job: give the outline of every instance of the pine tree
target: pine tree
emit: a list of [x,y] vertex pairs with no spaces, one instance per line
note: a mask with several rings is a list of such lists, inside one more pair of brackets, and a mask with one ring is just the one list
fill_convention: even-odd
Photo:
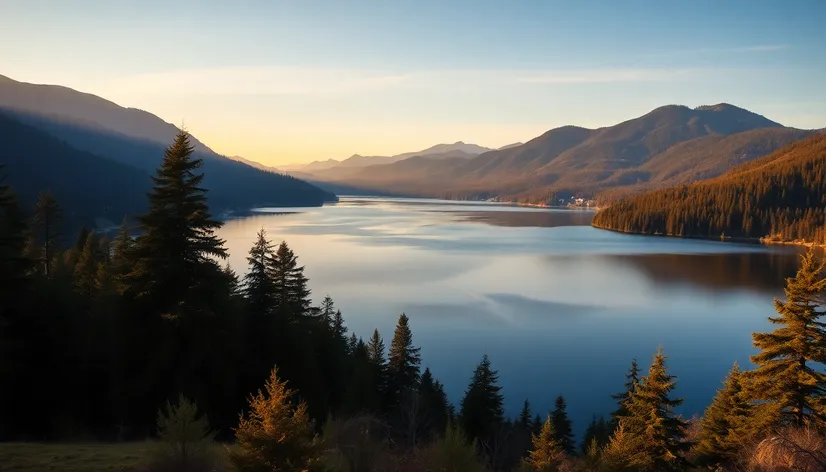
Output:
[[96,251],[97,241],[95,235],[87,233],[85,237],[85,242],[80,253],[76,264],[74,268],[74,281],[76,290],[81,294],[90,297],[94,294],[97,286],[96,282],[98,274],[98,263]]
[[323,326],[327,327],[328,329],[333,330],[333,320],[336,312],[333,299],[328,295],[326,295],[322,302],[318,315]]
[[592,444],[596,444],[597,447],[601,449],[607,444],[610,439],[612,428],[601,415],[598,420],[595,416],[587,427],[582,440],[581,451],[586,454]]
[[420,349],[413,346],[412,333],[409,326],[409,319],[403,312],[399,318],[389,350],[387,369],[387,382],[388,406],[394,408],[401,400],[403,395],[416,389],[419,381],[420,363]]
[[541,431],[543,423],[543,422],[539,414],[536,414],[533,420],[531,425],[531,429],[530,429],[533,434],[537,434]]
[[423,409],[425,436],[430,437],[444,433],[451,416],[451,407],[443,387],[441,383],[433,377],[429,368],[426,368],[421,378],[419,393]]
[[60,218],[61,220],[61,210],[54,196],[49,192],[44,192],[39,195],[35,208],[35,212],[32,227],[36,234],[35,238],[39,245],[39,258],[41,267],[46,278],[51,278],[53,263],[55,255],[59,249],[61,237]]
[[372,336],[367,344],[368,358],[374,364],[383,368],[385,367],[385,347],[382,339],[377,329],[375,329]]
[[353,332],[347,341],[347,348],[348,352],[352,357],[356,354],[359,342],[363,343]]
[[333,322],[333,333],[336,338],[340,340],[344,341],[348,338],[346,337],[347,329],[341,311],[337,310],[334,315]]
[[3,184],[4,179],[0,176],[0,298],[6,302],[0,305],[0,325],[3,318],[13,307],[12,301],[17,300],[28,287],[28,280],[27,273],[31,267],[31,260],[25,255],[26,241],[26,221],[19,204],[18,200],[9,186]]
[[825,262],[819,258],[813,248],[802,256],[800,268],[795,276],[788,279],[785,291],[786,301],[775,300],[774,304],[779,316],[769,318],[770,322],[781,326],[770,333],[753,333],[754,345],[763,351],[750,359],[758,367],[748,374],[753,384],[754,400],[775,407],[780,413],[779,423],[799,426],[810,425],[822,428],[826,423],[826,377],[820,366],[826,362],[826,325],[821,319],[825,312],[821,309],[826,291],[826,275],[824,271]]
[[572,423],[567,414],[566,407],[566,403],[563,396],[558,396],[555,402],[555,407],[550,416],[553,426],[554,433],[556,434],[556,442],[565,454],[572,455],[575,453],[575,446],[572,428]]
[[235,431],[238,450],[231,453],[230,458],[236,469],[241,472],[275,471],[282,472],[291,472],[305,470],[317,459],[319,453],[318,446],[314,440],[313,429],[308,417],[306,405],[302,402],[294,404],[292,400],[294,393],[278,376],[278,372],[275,367],[271,372],[264,391],[260,391],[250,399],[250,410],[248,415],[241,415],[239,424]]
[[[204,175],[196,173],[203,163],[202,159],[194,157],[188,133],[179,131],[172,145],[166,149],[162,163],[153,179],[154,186],[149,195],[149,211],[138,218],[142,232],[135,242],[132,269],[125,279],[127,290],[133,297],[146,303],[155,313],[177,315],[179,304],[206,302],[192,293],[192,289],[221,270],[214,259],[227,257],[224,242],[215,235],[215,231],[221,227],[221,223],[211,217],[206,200],[206,190],[201,187]],[[211,286],[206,292],[212,292]]]
[[517,420],[517,424],[526,431],[530,431],[531,425],[531,416],[532,416],[530,404],[528,399],[526,398],[523,404],[523,407]]
[[212,445],[212,441],[215,435],[210,429],[206,415],[199,414],[196,404],[181,395],[175,405],[167,402],[166,409],[158,412],[157,426],[159,439],[167,448],[173,462],[163,462],[181,471],[195,470],[200,466],[208,465],[209,449]]
[[539,433],[534,435],[532,439],[532,448],[526,461],[533,470],[540,471],[552,470],[560,462],[564,455],[564,451],[557,439],[558,435],[553,426],[553,420],[548,416]]
[[717,394],[711,404],[706,410],[701,420],[698,441],[693,450],[699,464],[710,466],[719,466],[733,460],[744,444],[748,443],[756,431],[752,431],[754,407],[747,398],[741,381],[743,376],[736,362],[728,374],[722,389],[718,389]]
[[476,367],[472,378],[461,402],[459,420],[465,432],[472,438],[483,440],[491,438],[498,430],[504,422],[503,399],[501,388],[498,384],[498,373],[492,369],[488,356],[484,355],[481,361]]
[[131,270],[132,250],[134,246],[134,241],[131,235],[128,220],[125,216],[123,221],[117,235],[116,235],[112,245],[111,271],[120,292],[124,288],[121,283],[121,279]]
[[612,398],[616,400],[618,404],[618,408],[612,414],[612,424],[613,428],[617,428],[620,418],[628,415],[627,403],[635,391],[639,382],[639,370],[637,360],[633,359],[628,372],[626,375],[625,390],[620,393],[612,395]]
[[307,285],[308,280],[304,273],[304,267],[298,265],[297,257],[289,247],[286,242],[282,242],[276,251],[274,256],[269,259],[268,272],[270,278],[274,284],[274,300],[276,309],[292,321],[297,321],[302,317],[310,314],[311,310],[310,291]]
[[[685,441],[687,423],[674,413],[674,409],[682,403],[682,398],[672,398],[668,395],[675,389],[675,377],[667,372],[666,357],[660,348],[654,357],[647,376],[642,379],[627,404],[629,414],[619,420],[630,442],[641,447],[634,459],[634,465],[645,470],[663,472],[680,469],[684,464],[682,453],[691,445]],[[650,459],[653,469],[644,468]]]
[[275,288],[268,269],[269,262],[274,256],[272,243],[267,239],[265,231],[262,227],[257,234],[256,241],[250,249],[247,259],[248,263],[248,271],[244,278],[244,292],[251,313],[261,315],[270,313],[274,307],[275,299]]

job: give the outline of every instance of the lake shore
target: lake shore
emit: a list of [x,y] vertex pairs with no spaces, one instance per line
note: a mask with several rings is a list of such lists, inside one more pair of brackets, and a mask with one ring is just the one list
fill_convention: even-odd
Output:
[[693,235],[683,235],[627,231],[619,229],[606,227],[592,223],[591,226],[597,229],[619,233],[644,236],[649,236],[713,241],[741,243],[745,244],[787,246],[813,247],[826,248],[826,244],[819,244],[803,241],[793,241],[779,240],[767,237],[732,237],[722,236],[718,238],[716,237]]

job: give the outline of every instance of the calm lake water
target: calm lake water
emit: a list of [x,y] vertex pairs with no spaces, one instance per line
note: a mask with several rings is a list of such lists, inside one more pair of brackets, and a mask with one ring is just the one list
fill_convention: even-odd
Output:
[[593,213],[580,210],[546,210],[493,204],[401,199],[344,198],[340,203],[313,209],[260,209],[231,218],[220,232],[231,252],[230,263],[239,273],[246,269],[246,253],[262,226],[274,241],[286,240],[305,266],[316,303],[329,293],[343,313],[350,331],[367,339],[377,327],[388,345],[400,312],[410,316],[415,343],[422,348],[423,363],[443,382],[452,401],[458,405],[475,365],[486,352],[499,372],[508,414],[514,417],[527,397],[540,415],[551,409],[556,395],[565,395],[576,430],[581,432],[593,415],[607,414],[616,407],[609,395],[623,389],[624,375],[633,357],[646,369],[658,345],[663,346],[673,373],[678,376],[678,394],[686,398],[682,411],[687,417],[704,409],[735,360],[748,367],[752,332],[771,329],[766,318],[773,313],[772,297],[782,295],[783,279],[795,273],[798,252],[791,248],[625,235],[588,227]]

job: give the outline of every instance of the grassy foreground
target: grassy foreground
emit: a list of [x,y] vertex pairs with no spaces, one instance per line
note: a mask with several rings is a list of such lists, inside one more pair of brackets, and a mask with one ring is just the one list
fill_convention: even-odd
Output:
[[[0,472],[11,472],[59,471],[64,472],[136,472],[141,470],[148,460],[161,446],[154,442],[147,441],[143,442],[113,443],[0,443]],[[224,448],[216,443],[216,448]]]

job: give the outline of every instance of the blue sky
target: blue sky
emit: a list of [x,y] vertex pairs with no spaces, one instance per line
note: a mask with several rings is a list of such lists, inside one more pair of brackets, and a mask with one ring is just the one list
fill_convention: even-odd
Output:
[[460,140],[493,147],[530,139],[551,128],[571,123],[596,128],[638,116],[660,105],[678,103],[690,106],[727,102],[753,110],[781,123],[802,128],[826,128],[826,2],[819,0],[758,1],[477,1],[346,1],[145,1],[0,0],[0,73],[21,81],[64,85],[108,98],[122,105],[146,109],[175,124],[184,122],[189,130],[219,152],[239,155],[274,165],[354,154],[392,154]]

